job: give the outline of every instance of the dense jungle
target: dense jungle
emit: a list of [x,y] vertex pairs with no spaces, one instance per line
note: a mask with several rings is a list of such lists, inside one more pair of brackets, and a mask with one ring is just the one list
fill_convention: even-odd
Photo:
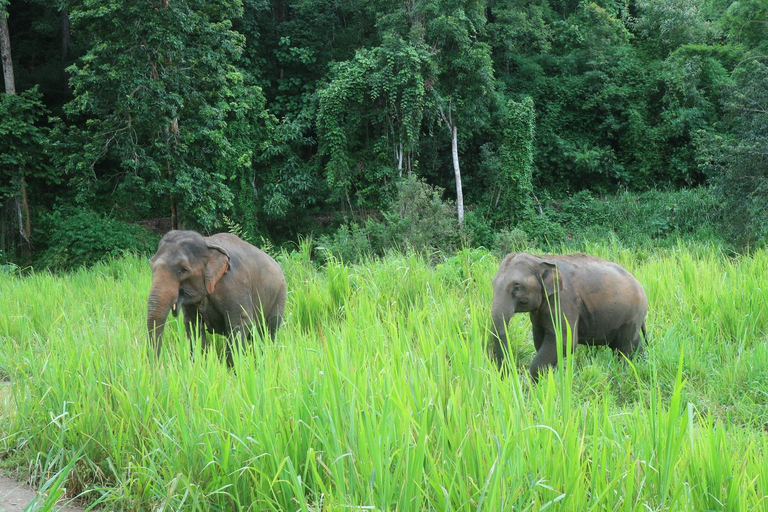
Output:
[[111,254],[153,251],[161,233],[176,226],[203,232],[233,231],[252,241],[285,246],[312,235],[324,248],[348,259],[407,246],[451,252],[462,246],[499,247],[512,237],[548,244],[616,236],[631,243],[673,236],[719,241],[738,251],[766,240],[766,150],[768,146],[768,8],[759,0],[515,1],[416,0],[412,1],[265,0],[105,2],[27,0],[1,3],[5,92],[0,97],[0,263],[62,270],[91,264]]

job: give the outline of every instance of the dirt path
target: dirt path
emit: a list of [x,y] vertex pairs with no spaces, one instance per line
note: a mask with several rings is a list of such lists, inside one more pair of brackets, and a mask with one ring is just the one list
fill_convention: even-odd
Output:
[[[29,486],[7,477],[0,476],[0,512],[23,512],[36,496],[36,492]],[[63,512],[81,512],[86,510],[75,506],[68,505],[54,509]],[[10,388],[10,382],[0,382],[0,400],[4,397],[5,392],[9,392]],[[0,414],[2,411],[2,407],[0,407]]]
[[[23,512],[26,508],[36,496],[36,492],[27,485],[5,477],[0,477],[0,512]],[[85,509],[69,505],[54,509],[63,512],[83,512]]]
[[28,505],[35,496],[35,492],[23,485],[9,478],[0,477],[0,512],[21,512]]

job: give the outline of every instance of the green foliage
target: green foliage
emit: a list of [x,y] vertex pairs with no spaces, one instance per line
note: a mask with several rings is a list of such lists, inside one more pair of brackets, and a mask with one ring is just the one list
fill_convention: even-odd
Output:
[[320,237],[317,249],[321,257],[327,260],[334,258],[346,263],[356,263],[364,260],[374,255],[374,248],[371,238],[377,238],[375,233],[382,231],[383,226],[374,220],[369,220],[363,227],[354,222],[341,225],[334,233]]
[[711,189],[701,188],[676,192],[652,191],[637,194],[625,192],[613,197],[601,199],[585,190],[562,202],[552,201],[546,204],[546,216],[563,227],[564,231],[561,242],[599,241],[614,238],[631,247],[638,247],[651,244],[658,245],[675,244],[678,238],[708,242],[714,240],[719,242],[716,230],[721,221],[722,212],[720,202]]
[[716,34],[704,11],[705,2],[693,0],[637,0],[637,7],[638,16],[632,22],[634,30],[662,55],[668,54],[675,49],[688,44],[702,44],[712,39]]
[[500,255],[523,251],[531,247],[567,247],[582,251],[585,244],[615,242],[627,247],[674,246],[681,240],[709,243],[726,244],[732,237],[723,237],[719,230],[725,216],[719,196],[714,189],[704,187],[676,192],[654,191],[639,193],[623,192],[614,196],[598,197],[588,191],[581,191],[564,200],[543,198],[540,208],[514,226],[494,230],[491,223],[478,211],[467,211],[464,232],[457,232],[451,205],[440,200],[436,190],[412,177],[399,186],[399,196],[383,214],[383,220],[367,219],[364,224],[352,223],[343,225],[331,235],[320,236],[319,250],[348,263],[358,262],[372,255],[380,256],[392,250],[411,250],[428,253],[438,252],[446,256],[454,254],[461,247],[486,247]]
[[57,209],[44,219],[41,238],[45,246],[37,261],[38,266],[59,270],[69,270],[93,265],[103,260],[120,256],[127,252],[137,253],[142,255],[151,254],[156,248],[159,237],[138,226],[125,223],[86,209]]
[[764,108],[768,101],[768,65],[756,59],[742,63],[734,72],[733,85],[725,96],[723,107],[727,115],[725,119],[729,130],[726,134],[701,132],[700,144],[702,164],[709,172],[716,189],[723,202],[727,231],[741,247],[768,241],[768,161],[765,156],[768,151],[768,111]]
[[484,127],[489,121],[495,87],[494,69],[490,45],[480,38],[486,21],[483,2],[475,0],[446,0],[420,3],[420,13],[424,26],[424,40],[433,52],[431,58],[434,68],[433,98],[436,104],[432,111],[435,120],[440,122],[442,115],[438,118],[436,110],[442,108],[447,117],[449,108],[454,119],[450,121],[459,127],[463,138],[469,136],[463,132],[475,133]]
[[[254,237],[271,237],[279,244],[311,231],[329,231],[326,221],[386,209],[401,177],[413,172],[453,196],[451,137],[456,133],[466,212],[476,212],[461,242],[493,246],[492,230],[521,228],[532,239],[569,239],[555,211],[538,211],[537,198],[565,198],[586,190],[598,197],[624,190],[635,192],[696,187],[710,179],[723,192],[727,143],[760,137],[758,128],[738,128],[733,122],[735,82],[749,88],[743,68],[768,53],[768,12],[762,0],[714,1],[439,0],[346,2],[331,0],[228,0],[221,2],[155,0],[127,6],[117,0],[58,2],[31,1],[7,3],[20,91],[39,83],[40,95],[25,106],[40,134],[27,133],[29,151],[11,136],[0,156],[25,161],[33,219],[64,203],[116,215],[123,221],[164,217],[178,204],[181,225],[206,230],[221,228],[224,213]],[[733,221],[750,232],[736,235],[751,244],[765,237],[759,203],[750,201],[752,212]],[[1,195],[14,196],[20,178],[2,164]],[[49,136],[44,127],[45,108],[64,119]],[[0,121],[5,133],[26,133],[13,126],[21,117],[8,113]],[[13,220],[7,212],[0,217],[2,232],[10,232]],[[371,234],[368,238],[374,253],[387,244]],[[605,226],[595,225],[593,233],[607,233]]]
[[42,97],[37,87],[18,94],[0,94],[0,199],[15,196],[19,191],[20,179],[39,178],[48,183],[57,183],[56,171],[50,167],[46,150],[49,145],[49,130],[44,122],[47,111],[42,102]]
[[504,229],[499,231],[496,235],[494,241],[493,248],[499,257],[502,257],[512,252],[525,252],[528,248],[530,244],[527,233],[520,228],[514,228],[510,230]]
[[[120,2],[74,3],[70,9],[73,25],[90,45],[86,54],[68,70],[75,98],[65,106],[68,117],[75,122],[64,135],[63,160],[82,201],[90,200],[107,186],[133,198],[134,202],[150,202],[155,207],[177,203],[189,219],[205,227],[214,226],[221,211],[226,211],[232,204],[232,192],[226,185],[226,176],[239,168],[249,167],[255,141],[241,130],[235,134],[227,131],[228,123],[244,118],[251,123],[259,117],[264,102],[250,101],[260,91],[244,86],[243,77],[234,64],[242,50],[244,38],[232,30],[232,19],[242,13],[240,0],[214,3],[199,1],[165,2],[158,0],[127,6]],[[253,146],[236,141],[244,136]],[[241,112],[250,108],[258,110],[249,114]],[[110,180],[114,168],[120,169]]]
[[302,111],[296,117],[286,116],[275,125],[267,144],[258,170],[255,174],[250,201],[254,202],[259,214],[265,219],[284,219],[288,217],[294,218],[322,202],[321,197],[328,195],[324,180],[320,179],[318,169],[319,164],[317,159],[307,162],[300,156],[307,153],[315,144],[315,140],[303,133],[310,129],[312,114]]
[[499,186],[501,199],[499,206],[504,216],[513,224],[527,217],[530,213],[531,206],[533,154],[535,116],[533,100],[529,97],[525,97],[522,101],[518,102],[510,100],[504,114],[505,119],[503,131],[504,137],[500,149],[503,171]]
[[355,223],[341,226],[334,234],[319,238],[322,250],[345,262],[356,262],[368,255],[381,255],[389,251],[410,251],[425,254],[441,251],[451,254],[459,247],[461,240],[453,205],[441,198],[442,192],[439,188],[433,187],[413,174],[409,174],[397,184],[397,192],[389,207],[382,214],[383,219],[379,221],[369,218],[363,227]]
[[425,105],[425,83],[428,64],[428,54],[422,44],[411,44],[397,36],[385,35],[382,45],[374,48],[358,50],[351,61],[337,63],[331,71],[332,81],[318,92],[318,105],[317,122],[320,139],[319,153],[328,156],[326,167],[328,185],[335,199],[348,194],[353,184],[364,185],[393,177],[395,169],[408,168],[409,156],[417,146]]
[[481,247],[492,247],[495,235],[492,222],[485,213],[479,210],[470,210],[465,213],[464,224],[461,231],[462,241],[462,246]]
[[8,261],[4,253],[0,250],[0,275],[5,274],[12,274],[18,272],[20,268],[12,262]]
[[741,0],[729,4],[718,20],[719,24],[727,36],[731,44],[743,46],[756,55],[764,55],[768,49],[768,8],[765,3],[760,0]]
[[393,202],[384,214],[384,221],[387,228],[385,234],[387,246],[418,251],[443,250],[451,252],[459,245],[458,228],[452,203],[442,199],[442,190],[429,184],[410,173],[397,186],[397,194]]

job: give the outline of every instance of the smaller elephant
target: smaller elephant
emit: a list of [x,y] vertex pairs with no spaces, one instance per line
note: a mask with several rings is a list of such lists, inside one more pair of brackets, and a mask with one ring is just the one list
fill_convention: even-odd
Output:
[[[545,369],[557,365],[558,355],[556,325],[560,326],[563,344],[567,346],[566,321],[570,328],[572,345],[563,347],[562,353],[567,356],[579,343],[589,345],[607,345],[616,352],[630,357],[642,353],[643,347],[640,332],[646,338],[645,324],[648,302],[644,289],[634,276],[617,264],[584,254],[537,257],[526,253],[511,253],[504,258],[493,280],[492,331],[493,356],[500,368],[507,350],[506,326],[514,313],[528,312],[531,320],[534,345],[537,352],[530,366],[530,373],[534,383]],[[555,303],[559,303],[559,320],[557,316]]]
[[228,366],[233,364],[233,344],[245,338],[252,338],[252,326],[263,334],[268,331],[273,339],[283,317],[286,301],[286,280],[277,262],[261,250],[229,233],[220,233],[206,238],[196,232],[175,230],[167,233],[160,241],[157,252],[150,260],[153,277],[148,299],[147,326],[149,338],[158,356],[161,350],[164,324],[170,311],[176,316],[183,309],[186,332],[191,341],[193,332],[197,333],[205,350],[206,346],[206,331],[228,336],[226,353]]

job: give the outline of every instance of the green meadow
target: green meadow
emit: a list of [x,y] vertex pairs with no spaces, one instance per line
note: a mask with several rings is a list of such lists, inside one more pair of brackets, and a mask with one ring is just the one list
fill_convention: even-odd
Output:
[[258,340],[228,369],[219,357],[224,339],[217,338],[218,351],[191,356],[180,319],[170,319],[160,360],[149,357],[145,327],[146,300],[151,278],[147,259],[129,256],[70,274],[0,275],[0,376],[13,384],[0,387],[0,458],[7,469],[19,468],[53,496],[62,491],[108,510],[447,510],[591,511],[768,510],[768,251],[736,256],[712,246],[679,244],[666,249],[628,249],[618,245],[584,245],[581,250],[621,263],[644,284],[650,303],[646,357],[630,363],[616,359],[608,349],[580,347],[564,366],[532,386],[526,371],[534,352],[527,315],[516,315],[508,328],[512,365],[500,374],[486,353],[492,292],[490,283],[499,263],[498,255],[469,248],[450,258],[396,254],[350,266],[333,259],[322,267],[312,260],[309,242],[277,256],[289,285],[287,317],[274,343]]

